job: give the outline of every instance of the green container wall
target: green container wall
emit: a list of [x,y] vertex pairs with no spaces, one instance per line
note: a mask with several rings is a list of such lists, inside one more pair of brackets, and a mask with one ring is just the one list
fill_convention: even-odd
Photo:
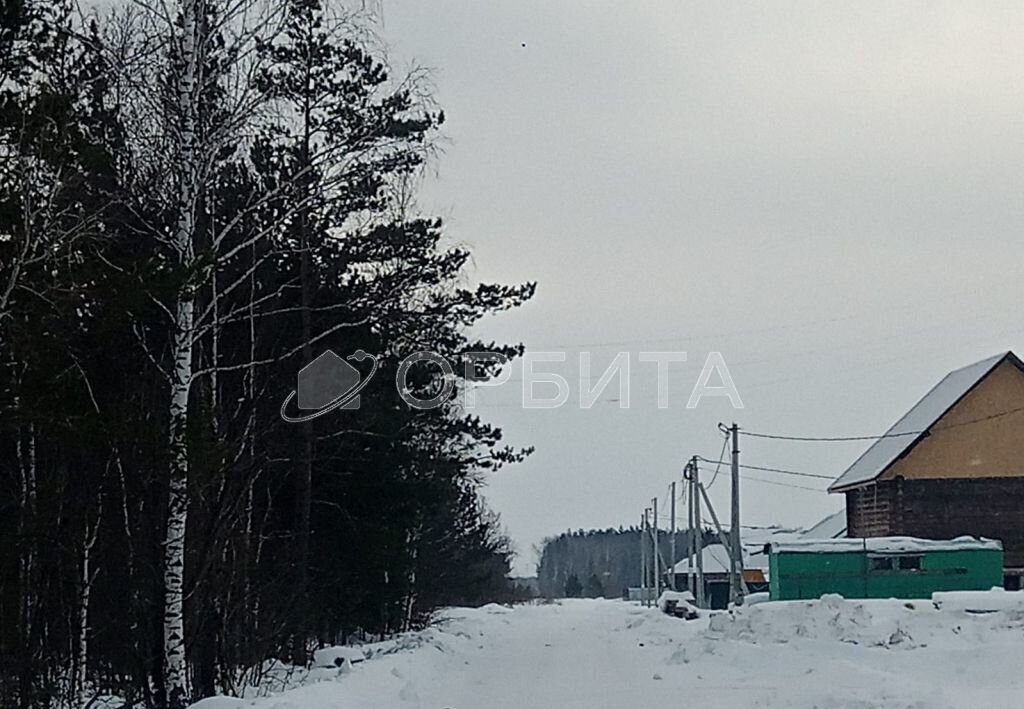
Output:
[[856,551],[800,553],[772,553],[769,558],[769,592],[771,600],[815,599],[829,592],[852,598],[929,598],[934,591],[967,590],[983,590],[1002,585],[1003,569],[1003,552],[999,550],[968,550],[930,551],[921,554],[921,568],[917,570],[871,570],[869,557],[877,555]]
[[772,553],[769,558],[769,592],[771,600],[813,599],[827,593],[835,593],[848,597],[866,597],[865,556],[860,552],[823,552],[819,553]]

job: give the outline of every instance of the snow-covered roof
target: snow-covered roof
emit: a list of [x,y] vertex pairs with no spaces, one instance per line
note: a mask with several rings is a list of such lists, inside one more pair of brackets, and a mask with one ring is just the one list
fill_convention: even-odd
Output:
[[[703,548],[701,556],[703,564],[703,569],[705,573],[726,573],[730,570],[729,556],[725,546],[719,543],[715,543],[707,546]],[[678,562],[674,568],[675,573],[679,574],[688,572],[690,568],[690,562],[694,560],[693,569],[697,568],[694,556],[689,556],[688,558]]]
[[[743,526],[741,540],[743,548],[743,568],[767,571],[769,566],[768,557],[764,552],[765,545],[774,541],[785,541],[800,538],[800,532],[796,529],[777,526],[758,527],[754,526]],[[719,542],[705,547],[702,555],[704,571],[708,573],[726,573],[730,572],[729,556],[724,545]],[[689,559],[684,559],[675,565],[675,574],[686,574],[689,570]]]
[[847,532],[847,527],[846,510],[842,509],[826,517],[805,531],[801,536],[802,539],[831,539],[845,537]]
[[749,526],[745,525],[742,527],[741,542],[749,554],[753,551],[759,552],[766,543],[796,538],[800,536],[800,529],[777,526]]
[[878,439],[837,479],[827,488],[830,493],[874,480],[880,475],[899,457],[916,443],[945,413],[1006,358],[1011,358],[1018,367],[1024,368],[1024,364],[1011,352],[1007,351],[953,371],[948,374],[887,431],[884,437]]
[[[702,551],[703,569],[705,573],[714,574],[724,574],[730,571],[729,555],[724,545],[717,543],[706,546]],[[768,556],[762,553],[754,552],[745,545],[743,569],[759,569],[766,570],[768,566]],[[677,563],[673,570],[677,574],[685,574],[689,572],[690,562],[696,557],[690,557]],[[697,569],[696,562],[693,569]]]
[[774,542],[770,545],[772,553],[828,553],[864,551],[883,554],[920,553],[936,551],[989,550],[1002,550],[1002,543],[997,540],[967,536],[962,536],[951,540],[936,540],[907,537],[887,537],[869,538],[811,539]]

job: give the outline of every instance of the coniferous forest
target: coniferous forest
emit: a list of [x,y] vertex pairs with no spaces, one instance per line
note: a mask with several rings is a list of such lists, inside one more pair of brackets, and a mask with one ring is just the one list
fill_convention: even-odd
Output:
[[[641,574],[641,530],[637,527],[621,528],[615,529],[570,531],[545,539],[539,550],[538,585],[540,594],[546,598],[587,597],[621,598],[626,596],[629,587],[638,585]],[[662,571],[667,570],[671,563],[669,531],[661,530],[659,554]],[[676,534],[676,561],[686,559],[690,536],[689,530],[678,530]],[[704,530],[704,544],[714,543],[718,538],[709,530]],[[648,569],[648,583],[653,584],[653,570]],[[651,548],[648,540],[647,555],[650,562]]]
[[[271,658],[305,666],[314,647],[363,633],[388,634],[417,626],[438,606],[507,600],[510,545],[479,494],[484,475],[529,453],[505,446],[500,431],[458,405],[470,375],[458,365],[468,351],[487,350],[514,358],[520,346],[474,342],[469,328],[480,319],[529,300],[534,284],[468,284],[468,250],[446,239],[443,222],[416,209],[416,186],[440,153],[444,112],[431,99],[429,73],[393,71],[364,8],[307,1],[118,0],[90,10],[71,0],[4,0],[0,14],[0,707],[88,707],[99,694],[122,697],[131,706],[178,709],[215,692],[232,693]],[[378,357],[381,369],[361,393],[361,406],[296,424],[281,419],[281,405],[295,388],[297,372],[328,348],[344,356],[361,349]],[[453,375],[425,366],[412,368],[408,385],[427,399],[448,378],[456,395],[443,406],[422,410],[407,405],[395,387],[396,371],[405,356],[425,349],[453,362]],[[495,375],[494,362],[476,377]]]

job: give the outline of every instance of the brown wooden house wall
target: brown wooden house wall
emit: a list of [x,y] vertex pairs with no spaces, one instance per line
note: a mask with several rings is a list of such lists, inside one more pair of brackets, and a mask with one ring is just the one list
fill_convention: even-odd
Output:
[[898,533],[892,530],[897,528],[895,511],[896,507],[894,497],[895,484],[889,482],[880,482],[847,492],[847,535],[853,538],[890,536]]
[[897,478],[847,492],[847,510],[848,534],[852,537],[907,536],[936,539],[947,539],[962,535],[981,536],[1003,541],[1006,568],[1024,568],[1024,478],[975,478],[916,480]]

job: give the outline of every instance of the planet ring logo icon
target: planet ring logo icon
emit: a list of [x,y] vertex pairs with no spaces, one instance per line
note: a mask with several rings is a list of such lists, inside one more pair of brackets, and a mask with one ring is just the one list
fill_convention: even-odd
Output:
[[[304,423],[342,407],[349,410],[360,408],[359,395],[375,375],[379,367],[379,362],[376,356],[359,349],[347,358],[343,358],[328,349],[298,372],[296,390],[290,393],[283,402],[280,411],[282,419],[290,423]],[[367,359],[371,361],[371,370],[364,378],[358,369],[346,360],[361,362]],[[287,413],[288,404],[296,398],[297,409],[312,412],[293,417]]]

